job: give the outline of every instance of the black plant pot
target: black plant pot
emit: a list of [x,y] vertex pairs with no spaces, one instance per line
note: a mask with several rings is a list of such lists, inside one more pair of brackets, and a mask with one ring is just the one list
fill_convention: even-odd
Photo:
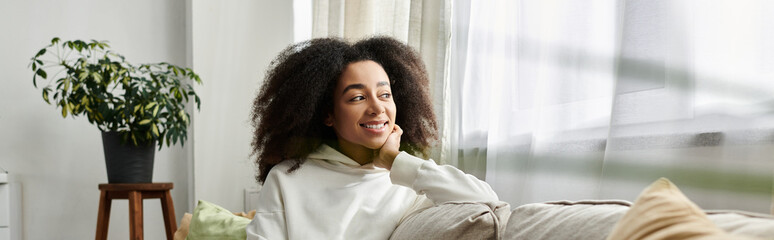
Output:
[[148,183],[152,182],[153,169],[155,149],[154,150],[155,142],[140,144],[140,146],[133,146],[131,142],[122,143],[120,134],[117,132],[102,132],[103,148],[104,152],[109,183]]

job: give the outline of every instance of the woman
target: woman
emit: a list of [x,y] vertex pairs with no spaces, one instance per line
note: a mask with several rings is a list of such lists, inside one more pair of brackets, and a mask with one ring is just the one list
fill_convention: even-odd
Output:
[[247,228],[248,239],[387,239],[403,218],[415,211],[449,201],[492,201],[499,200],[488,184],[451,166],[442,166],[415,156],[427,157],[427,151],[437,137],[435,118],[428,92],[428,80],[424,65],[416,53],[408,46],[388,37],[375,37],[352,44],[336,39],[315,39],[288,47],[273,61],[263,86],[254,103],[252,118],[255,129],[253,148],[259,170],[257,180],[264,185],[259,194],[256,215]]

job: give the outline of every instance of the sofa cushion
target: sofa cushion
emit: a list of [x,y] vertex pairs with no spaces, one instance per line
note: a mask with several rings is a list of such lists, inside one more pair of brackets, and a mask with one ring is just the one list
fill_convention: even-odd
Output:
[[766,214],[751,213],[742,211],[718,210],[708,210],[706,213],[709,219],[715,223],[718,227],[731,234],[736,235],[766,238],[770,239],[774,238],[774,216]]
[[505,226],[505,222],[510,214],[510,208],[507,202],[451,202],[421,210],[413,213],[402,221],[394,231],[390,239],[501,239],[503,230]]
[[630,203],[622,200],[584,200],[582,201],[562,201],[542,203],[535,203],[523,205],[514,209],[507,224],[504,239],[575,239],[604,240],[615,224],[629,209]]

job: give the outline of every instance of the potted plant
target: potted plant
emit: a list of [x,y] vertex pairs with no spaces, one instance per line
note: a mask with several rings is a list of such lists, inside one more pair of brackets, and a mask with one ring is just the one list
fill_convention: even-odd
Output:
[[200,77],[189,68],[183,68],[165,62],[150,64],[133,65],[126,61],[124,56],[112,51],[106,41],[93,41],[88,42],[80,40],[62,41],[54,37],[49,45],[39,50],[31,60],[30,66],[33,72],[33,86],[38,87],[38,80],[47,79],[47,83],[42,89],[42,100],[61,108],[62,117],[85,115],[89,122],[97,126],[102,132],[102,137],[109,183],[152,182],[154,146],[163,147],[165,142],[170,147],[178,142],[183,145],[186,139],[190,116],[185,110],[186,103],[193,99],[198,110],[201,101],[188,80],[201,84]]

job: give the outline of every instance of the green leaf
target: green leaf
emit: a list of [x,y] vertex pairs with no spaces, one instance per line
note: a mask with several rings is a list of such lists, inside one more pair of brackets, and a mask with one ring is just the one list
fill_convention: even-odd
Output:
[[64,91],[67,92],[69,90],[70,86],[70,82],[69,78],[65,78],[64,81]]
[[45,49],[41,49],[35,56],[35,58],[39,57],[46,53],[46,49],[44,48]]
[[148,104],[145,106],[145,109],[149,109],[156,105],[156,102],[152,102]]
[[51,40],[51,44],[53,45],[57,44],[60,40],[60,38],[58,37],[56,37]]
[[149,119],[146,119],[142,120],[138,123],[141,125],[146,125],[150,123],[152,121]]
[[84,46],[83,42],[79,40],[76,40],[74,44],[76,50],[77,49],[80,53],[80,50],[81,52]]
[[[75,92],[79,90],[81,86],[81,84],[80,84],[76,81],[77,82],[73,84],[73,90],[71,91]],[[68,79],[70,79],[69,77]]]
[[102,81],[102,76],[97,72],[92,72],[91,75],[95,80],[98,84],[99,83]]
[[159,109],[159,106],[155,106],[153,110],[153,116],[156,117]]
[[46,101],[46,103],[50,104],[49,97],[49,91],[52,89],[48,88],[45,88],[43,91],[42,95],[44,100]]
[[156,124],[153,124],[152,127],[153,135],[154,137],[158,137],[159,135],[159,133],[158,128]]
[[175,144],[177,142],[178,136],[176,132],[172,137],[172,143]]
[[47,73],[41,68],[36,71],[36,75],[40,76],[45,79],[46,77],[47,79]]
[[63,118],[66,118],[68,111],[68,106],[67,104],[63,104],[62,107],[62,114]]

